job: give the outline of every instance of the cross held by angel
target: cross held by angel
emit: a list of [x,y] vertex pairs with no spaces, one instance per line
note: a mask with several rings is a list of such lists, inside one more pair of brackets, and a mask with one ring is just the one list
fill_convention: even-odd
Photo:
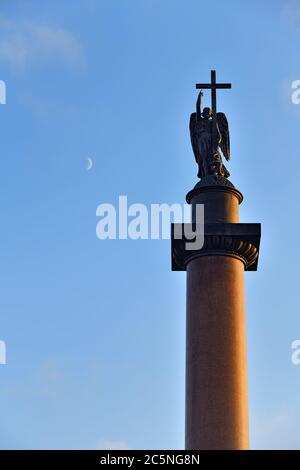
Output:
[[215,71],[211,71],[211,84],[196,84],[197,88],[207,88],[211,89],[212,95],[212,108],[205,107],[201,111],[201,104],[203,93],[202,89],[199,94],[196,105],[196,112],[191,114],[189,127],[190,131],[191,142],[196,161],[198,164],[198,177],[202,178],[208,175],[216,175],[228,178],[230,175],[223,162],[221,152],[227,161],[230,159],[230,141],[228,121],[225,114],[216,111],[216,88],[230,88],[231,84],[217,84],[215,78]]

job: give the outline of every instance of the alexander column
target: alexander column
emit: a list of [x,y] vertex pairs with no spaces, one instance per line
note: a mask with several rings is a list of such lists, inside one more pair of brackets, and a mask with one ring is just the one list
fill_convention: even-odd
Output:
[[[230,175],[223,162],[222,153],[226,160],[230,160],[230,147],[228,122],[224,113],[216,112],[216,88],[231,88],[231,84],[216,84],[216,71],[211,71],[211,84],[197,84],[196,88],[200,89],[195,112],[190,116],[190,132],[192,146],[198,166],[198,176],[200,180],[192,190],[187,194],[186,199],[192,208],[192,227],[196,232],[204,229],[203,246],[188,250],[185,237],[178,238],[175,233],[180,228],[178,224],[172,225],[172,271],[187,270],[186,380],[186,449],[247,449],[249,445],[247,379],[246,336],[244,278],[244,271],[257,271],[260,236],[260,224],[239,223],[239,205],[243,200],[242,193],[227,179]],[[202,89],[211,89],[212,107],[201,109]],[[198,204],[204,205],[204,226],[196,218]]]

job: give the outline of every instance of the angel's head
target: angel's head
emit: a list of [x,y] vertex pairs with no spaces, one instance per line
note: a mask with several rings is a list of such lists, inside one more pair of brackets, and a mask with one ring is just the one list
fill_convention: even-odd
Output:
[[208,120],[209,119],[212,117],[212,112],[210,108],[209,107],[205,107],[203,110],[202,114],[203,118]]

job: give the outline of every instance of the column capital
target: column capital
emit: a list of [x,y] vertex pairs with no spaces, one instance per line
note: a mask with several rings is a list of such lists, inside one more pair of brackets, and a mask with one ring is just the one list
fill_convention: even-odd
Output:
[[[195,258],[203,256],[228,256],[236,258],[243,262],[246,271],[256,271],[257,269],[261,231],[261,225],[258,223],[216,223],[214,224],[206,224],[199,227],[199,231],[204,229],[204,244],[201,249],[191,250],[185,250],[186,243],[191,241],[184,238],[184,224],[172,224],[171,231],[172,271],[185,271],[188,263]],[[183,237],[180,239],[174,239],[174,225],[181,225]]]

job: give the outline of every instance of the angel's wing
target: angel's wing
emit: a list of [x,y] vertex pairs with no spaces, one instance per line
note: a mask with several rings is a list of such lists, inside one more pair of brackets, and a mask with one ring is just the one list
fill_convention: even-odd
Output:
[[190,133],[191,142],[192,146],[196,161],[198,161],[198,149],[196,137],[196,124],[197,122],[196,113],[192,113],[190,117],[189,127]]
[[227,161],[230,159],[230,138],[228,122],[225,114],[218,111],[217,116],[217,122],[220,132],[221,136],[221,140],[220,145],[222,152]]

